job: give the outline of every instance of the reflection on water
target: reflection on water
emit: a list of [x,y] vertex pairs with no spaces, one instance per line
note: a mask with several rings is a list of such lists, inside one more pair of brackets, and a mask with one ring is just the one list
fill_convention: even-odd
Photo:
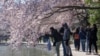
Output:
[[6,45],[0,45],[0,56],[54,56],[55,53],[54,50],[53,46],[51,51],[49,51],[47,50],[47,46],[45,45],[39,45],[41,44],[37,45],[36,47],[27,47],[24,45],[23,45],[17,50],[12,50],[11,47],[10,47]]

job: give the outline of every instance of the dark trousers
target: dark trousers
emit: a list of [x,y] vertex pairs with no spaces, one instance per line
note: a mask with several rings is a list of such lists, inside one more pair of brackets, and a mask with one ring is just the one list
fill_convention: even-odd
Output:
[[69,42],[71,41],[67,40],[66,41],[66,48],[67,56],[72,56],[72,51],[71,50],[70,43]]
[[79,39],[75,39],[74,41],[75,49],[79,50],[80,48],[80,40]]
[[97,48],[98,50],[96,41],[92,40],[93,41],[89,41],[89,51],[91,54],[91,50],[92,44],[94,46],[96,54],[97,52],[98,54]]

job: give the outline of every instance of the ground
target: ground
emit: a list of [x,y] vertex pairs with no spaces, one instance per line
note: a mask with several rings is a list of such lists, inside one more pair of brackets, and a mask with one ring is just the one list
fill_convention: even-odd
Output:
[[[73,55],[74,56],[98,56],[100,55],[96,55],[90,54],[92,55],[86,55],[86,52],[78,51],[76,51],[73,44],[72,43],[71,47]],[[61,53],[60,51],[60,56],[63,56],[63,49],[61,45],[60,49]]]

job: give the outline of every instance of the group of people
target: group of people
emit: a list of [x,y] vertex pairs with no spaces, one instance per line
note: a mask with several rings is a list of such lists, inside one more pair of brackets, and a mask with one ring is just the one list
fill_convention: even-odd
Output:
[[60,56],[60,50],[59,49],[61,44],[62,44],[63,50],[63,56],[72,56],[72,54],[71,49],[69,45],[70,35],[71,34],[70,29],[67,24],[68,23],[64,23],[63,25],[62,23],[62,26],[60,30],[58,31],[56,31],[58,30],[53,27],[50,28],[51,33],[51,37],[55,38],[54,39],[53,46],[57,47],[56,48],[56,50],[57,56]]
[[54,41],[53,42],[53,46],[55,46],[56,50],[57,56],[60,56],[60,50],[59,49],[61,44],[62,44],[63,50],[63,56],[72,56],[72,53],[71,48],[69,44],[70,40],[70,35],[72,35],[74,40],[75,49],[79,51],[80,51],[80,47],[82,47],[81,51],[82,49],[82,51],[88,53],[86,54],[91,54],[92,49],[94,48],[95,52],[95,54],[98,54],[97,48],[98,50],[97,45],[97,43],[96,43],[98,39],[97,38],[97,28],[96,24],[92,24],[94,25],[92,27],[89,23],[88,25],[84,27],[85,26],[81,26],[77,28],[76,29],[74,32],[70,30],[70,29],[67,24],[68,23],[66,23],[62,24],[62,27],[58,30],[53,27],[50,27],[51,34],[49,34],[49,37],[53,37]]
[[98,47],[97,49],[97,43],[96,43],[98,39],[97,38],[97,33],[98,29],[97,31],[97,25],[95,24],[93,24],[92,27],[89,23],[88,25],[84,27],[85,26],[81,26],[77,28],[76,29],[76,30],[73,35],[74,39],[75,48],[76,50],[80,50],[80,45],[82,47],[82,51],[88,53],[86,54],[91,54],[92,49],[94,49],[93,52],[95,49],[95,53],[93,54],[98,54],[98,49],[97,51]]

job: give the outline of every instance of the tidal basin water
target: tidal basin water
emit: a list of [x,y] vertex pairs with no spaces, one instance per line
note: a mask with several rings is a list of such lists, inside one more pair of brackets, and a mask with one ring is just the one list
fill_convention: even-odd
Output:
[[54,50],[55,50],[53,46],[51,51],[50,52],[47,48],[47,45],[43,44],[39,44],[35,47],[27,47],[26,45],[22,45],[22,46],[18,48],[20,49],[15,50],[11,49],[13,48],[8,46],[9,45],[0,44],[0,56],[54,56],[55,52]]

